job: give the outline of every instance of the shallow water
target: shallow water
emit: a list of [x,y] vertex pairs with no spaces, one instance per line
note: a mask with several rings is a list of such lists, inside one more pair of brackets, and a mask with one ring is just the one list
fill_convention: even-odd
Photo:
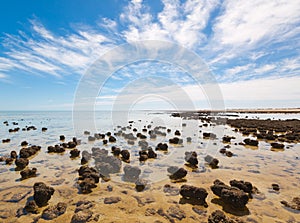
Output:
[[[300,148],[299,144],[284,143],[289,148],[282,151],[271,151],[270,142],[260,141],[258,147],[247,147],[233,144],[241,142],[244,138],[240,133],[235,132],[227,125],[211,126],[203,127],[201,121],[170,117],[169,113],[161,112],[134,111],[127,114],[103,112],[95,112],[95,125],[98,132],[102,133],[118,131],[117,125],[127,126],[129,120],[134,120],[133,124],[139,131],[150,123],[153,130],[154,126],[164,126],[173,130],[165,137],[158,136],[155,140],[147,140],[153,149],[160,142],[168,142],[169,138],[174,137],[174,131],[177,129],[181,131],[184,141],[183,145],[170,145],[168,153],[158,152],[158,158],[154,160],[147,160],[144,164],[138,161],[138,152],[141,148],[136,144],[131,146],[120,136],[115,144],[102,145],[102,141],[88,142],[87,137],[82,131],[91,129],[85,128],[80,131],[73,129],[72,112],[0,112],[0,139],[11,138],[11,143],[0,143],[0,155],[4,156],[14,150],[18,152],[21,148],[20,143],[25,140],[34,145],[39,145],[43,148],[38,154],[30,159],[29,167],[35,167],[39,170],[37,177],[21,181],[19,172],[14,170],[14,165],[0,164],[0,221],[7,222],[31,222],[39,215],[29,214],[16,218],[17,210],[24,207],[27,199],[33,195],[32,186],[35,182],[42,181],[54,187],[56,191],[49,204],[55,204],[59,201],[66,201],[69,205],[66,213],[52,222],[70,222],[75,208],[74,202],[85,199],[96,202],[92,212],[100,214],[99,222],[123,222],[125,218],[127,222],[153,222],[157,220],[164,222],[170,222],[158,214],[151,216],[144,215],[146,208],[165,209],[173,205],[178,205],[181,195],[167,196],[161,188],[167,183],[179,188],[183,183],[171,183],[166,170],[170,165],[184,166],[188,171],[186,184],[203,187],[210,193],[207,198],[208,208],[198,206],[204,212],[199,215],[192,210],[193,204],[179,204],[180,208],[186,213],[186,217],[181,222],[206,222],[208,215],[214,210],[223,208],[221,206],[212,202],[215,197],[209,188],[215,179],[219,179],[226,183],[233,179],[249,181],[262,193],[255,196],[247,205],[249,213],[228,213],[229,216],[239,215],[245,222],[300,222],[300,213],[283,207],[280,203],[281,199],[289,201],[296,196],[300,196],[299,186],[300,178]],[[141,177],[149,181],[149,184],[144,192],[135,192],[134,185],[123,182],[121,173],[113,175],[111,182],[101,182],[91,194],[86,195],[80,194],[76,183],[78,176],[77,170],[80,166],[80,158],[70,159],[68,150],[63,154],[50,154],[46,152],[48,146],[60,143],[58,135],[66,135],[66,142],[71,141],[74,136],[82,140],[81,145],[77,146],[78,149],[91,151],[92,147],[105,148],[110,151],[112,145],[116,145],[123,149],[130,149],[131,157],[130,165],[139,166],[142,170]],[[199,167],[196,171],[185,166],[184,151],[196,151],[200,162]],[[229,144],[234,155],[231,159],[217,152],[226,145],[222,141],[223,134],[237,137]],[[205,164],[203,158],[208,154],[214,156],[220,160],[219,169],[211,169]],[[18,122],[20,128],[32,125],[36,126],[37,130],[8,133],[8,129],[18,127],[11,125],[13,121]],[[103,198],[110,196],[117,196],[121,197],[121,202],[111,205],[103,205]],[[202,137],[202,132],[213,132],[217,134],[217,140],[207,140]],[[10,202],[11,197],[17,193],[21,193],[25,197],[17,202]],[[142,199],[150,198],[155,201],[141,205],[135,195]],[[281,189],[279,193],[275,193],[271,188],[271,183],[278,183]],[[285,114],[268,114],[270,119],[275,118],[285,119]],[[105,190],[108,185],[114,186],[112,192]],[[186,142],[186,137],[192,137],[192,143]],[[1,123],[7,121],[11,124],[7,127]],[[41,131],[42,126],[49,129],[45,132]],[[81,122],[88,118],[83,116]],[[121,192],[127,190],[127,195]],[[41,218],[38,222],[44,222]],[[92,162],[88,165],[93,166]]]

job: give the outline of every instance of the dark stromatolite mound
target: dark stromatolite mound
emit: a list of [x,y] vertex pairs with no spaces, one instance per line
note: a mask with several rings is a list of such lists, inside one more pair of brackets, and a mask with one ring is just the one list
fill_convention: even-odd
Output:
[[247,145],[254,146],[258,146],[259,142],[257,140],[249,139],[251,138],[247,138],[242,141]]
[[11,151],[10,156],[11,158],[16,159],[17,157],[17,152],[15,151]]
[[26,158],[18,158],[20,159],[16,159],[15,162],[15,163],[17,167],[16,169],[21,170],[25,168],[29,163],[29,160]]
[[247,204],[249,199],[249,195],[247,193],[240,189],[236,187],[231,187],[225,184],[219,180],[215,180],[213,186],[211,186],[211,189],[215,195],[219,196],[225,204],[229,205],[233,208],[238,209],[243,209],[246,205]]
[[37,169],[35,168],[29,169],[31,168],[27,168],[27,169],[21,171],[20,174],[22,179],[28,179],[26,178],[36,177],[36,175]]
[[187,175],[187,171],[183,168],[179,168],[175,166],[170,166],[170,168],[169,166],[167,170],[170,174],[170,176],[169,176],[171,180],[180,180],[186,176]]
[[27,146],[28,144],[28,142],[26,141],[22,141],[21,144],[21,146]]
[[31,200],[27,202],[24,209],[29,213],[32,213],[37,214],[38,212],[38,207],[35,201],[33,200]]
[[156,158],[157,156],[157,154],[155,153],[151,147],[149,147],[149,148],[145,150],[139,151],[139,157],[140,155],[139,160],[141,161],[145,161],[149,158]]
[[280,190],[280,186],[277,184],[274,183],[271,185],[273,190],[275,191],[279,191]]
[[97,187],[97,183],[99,183],[99,178],[100,178],[99,174],[97,170],[91,167],[85,166],[81,166],[79,170],[78,171],[80,178],[79,176],[78,182],[82,193],[87,194],[87,193],[91,193],[93,188]]
[[54,145],[56,146],[48,146],[47,150],[48,148],[48,153],[61,153],[65,152],[65,148],[63,146],[59,145]]
[[253,189],[253,185],[249,182],[245,181],[247,182],[240,180],[241,181],[236,180],[232,180],[231,179],[230,184],[232,187],[236,187],[241,190],[242,190],[247,193],[251,194]]
[[174,134],[175,135],[180,136],[181,134],[179,130],[176,130]]
[[71,150],[70,153],[70,157],[73,158],[79,157],[80,153],[80,150],[79,150],[75,148],[76,149]]
[[130,154],[128,150],[123,150],[120,152],[122,160],[125,162],[129,162],[130,160]]
[[112,142],[116,142],[116,138],[113,136],[109,136],[109,142],[114,143]]
[[81,165],[83,165],[89,162],[90,159],[91,161],[92,156],[88,151],[84,150],[82,153]]
[[125,181],[134,182],[139,179],[139,175],[141,174],[141,169],[137,167],[128,165],[127,165],[123,168],[124,172],[124,179]]
[[[296,119],[278,120],[274,120],[268,119],[264,120],[252,119],[228,119],[226,123],[237,129],[237,131],[244,132],[248,132],[252,129],[258,129],[259,133],[252,132],[254,136],[257,136],[257,138],[267,140],[273,140],[277,138],[283,142],[294,142],[300,140],[300,120]],[[279,136],[275,135],[274,132],[284,133]]]
[[141,192],[142,191],[146,188],[147,182],[147,181],[142,179],[138,179],[135,183],[135,188],[137,192]]
[[233,139],[236,137],[227,136],[223,136],[223,138],[222,139],[224,143],[230,143],[232,138]]
[[48,130],[46,127],[42,127],[42,132],[44,132]]
[[51,199],[51,197],[54,193],[54,188],[47,186],[42,182],[38,182],[33,185],[34,190],[34,200],[39,207],[42,207],[47,205],[49,200]]
[[2,139],[2,143],[9,143],[11,141],[8,137],[7,139]]
[[183,142],[183,140],[177,137],[176,137],[169,139],[169,143],[174,144],[182,144]]
[[214,169],[218,168],[219,160],[209,155],[207,155],[204,159],[209,165],[210,167]]
[[67,208],[67,204],[62,202],[57,203],[56,205],[50,206],[43,211],[42,216],[43,219],[50,220],[54,219],[65,213]]
[[216,134],[213,133],[203,132],[203,138],[204,138],[208,139],[206,138],[212,139],[216,139],[217,138]]
[[241,219],[226,217],[225,213],[219,210],[217,210],[213,212],[208,218],[208,223],[244,223],[244,221],[240,220]]
[[182,185],[180,189],[180,195],[184,198],[190,200],[194,200],[200,203],[205,204],[206,202],[205,200],[208,194],[206,190],[203,188],[201,188],[189,185]]
[[198,154],[194,151],[190,152],[185,152],[185,161],[187,162],[192,166],[197,166],[198,162],[197,155]]
[[273,143],[271,143],[272,148],[279,149],[283,149],[284,148],[284,144],[279,143],[275,142]]
[[41,147],[39,146],[33,145],[31,146],[26,148],[22,148],[19,153],[20,158],[28,158],[34,155],[39,151],[41,150]]
[[291,202],[283,201],[281,201],[281,205],[282,204],[286,207],[296,210],[300,211],[300,197],[294,197]]
[[167,151],[168,149],[168,145],[165,143],[160,143],[156,146],[156,150]]
[[113,155],[118,156],[120,155],[121,151],[122,150],[118,147],[114,146],[113,145],[111,149],[113,154]]
[[62,142],[63,141],[65,140],[65,136],[64,135],[60,135],[59,138]]

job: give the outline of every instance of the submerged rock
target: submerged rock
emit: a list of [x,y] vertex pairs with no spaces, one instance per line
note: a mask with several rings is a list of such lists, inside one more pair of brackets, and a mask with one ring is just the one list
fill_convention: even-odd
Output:
[[294,197],[291,202],[283,201],[281,201],[281,205],[282,204],[286,207],[296,210],[300,210],[300,197]]
[[24,209],[28,212],[31,213],[37,214],[38,212],[38,207],[35,201],[33,200],[31,200],[27,202]]
[[119,197],[108,197],[104,198],[104,204],[112,204],[117,203],[121,201],[121,198]]
[[65,213],[67,208],[67,204],[62,202],[59,202],[59,203],[53,206],[50,206],[43,211],[42,216],[43,219],[50,220],[54,219],[61,215]]
[[185,152],[185,161],[189,163],[191,166],[195,166],[198,165],[197,153],[194,151],[192,152]]
[[140,174],[141,174],[141,172],[140,168],[127,165],[128,166],[125,166],[123,170],[124,170],[124,180],[132,182],[134,182],[138,179]]
[[171,166],[170,168],[169,166],[167,170],[170,174],[170,179],[175,180],[180,180],[186,176],[187,175],[187,171],[183,168],[179,168],[175,166]]
[[209,155],[207,155],[204,159],[209,165],[210,167],[214,169],[218,168],[218,166],[219,160]]

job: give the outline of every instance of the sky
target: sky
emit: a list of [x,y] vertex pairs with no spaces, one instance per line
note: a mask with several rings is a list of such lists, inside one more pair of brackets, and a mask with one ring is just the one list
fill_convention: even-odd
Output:
[[[134,0],[130,1],[120,0],[75,0],[29,1],[6,0],[1,2],[0,13],[0,110],[72,110],[80,83],[98,60],[121,46],[147,40],[157,41],[157,45],[150,45],[154,48],[162,47],[159,41],[166,41],[198,56],[209,71],[211,79],[220,91],[225,108],[291,108],[300,107],[300,0],[278,0],[274,1],[262,0],[226,0],[222,1],[218,0]],[[177,53],[173,54],[165,61],[141,60],[123,66],[110,75],[104,83],[91,80],[92,85],[97,85],[99,92],[92,99],[96,109],[107,110],[115,108],[121,104],[132,109],[184,109],[185,102],[192,102],[192,107],[196,109],[212,108],[209,94],[214,90],[194,80],[195,76],[175,63],[167,60],[176,57]],[[102,76],[103,72],[99,68],[97,75]],[[132,56],[124,54],[128,58]]]

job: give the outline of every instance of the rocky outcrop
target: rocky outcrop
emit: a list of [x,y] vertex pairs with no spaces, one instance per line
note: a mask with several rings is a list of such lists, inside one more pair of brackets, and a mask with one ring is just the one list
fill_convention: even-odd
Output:
[[54,188],[48,186],[47,187],[45,183],[41,182],[38,182],[33,185],[34,190],[34,200],[39,207],[42,207],[47,205],[49,200],[51,199],[51,197],[54,193]]

